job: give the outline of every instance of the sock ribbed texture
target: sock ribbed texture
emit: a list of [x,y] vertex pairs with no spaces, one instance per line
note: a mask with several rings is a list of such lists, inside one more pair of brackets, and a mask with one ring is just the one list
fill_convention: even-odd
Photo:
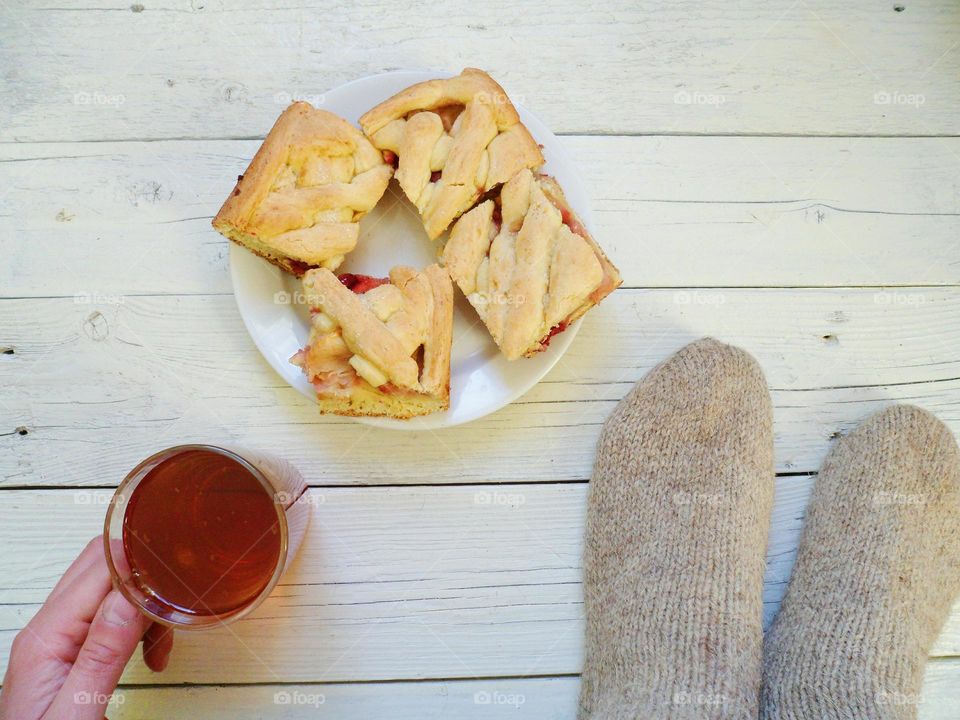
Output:
[[580,700],[580,717],[606,720],[739,719],[757,717],[762,646],[762,589],[774,477],[771,404],[764,377],[756,362],[745,352],[708,338],[689,345],[650,372],[617,407],[602,431],[590,492],[584,560],[586,618],[586,653]]
[[797,560],[784,602],[765,642],[761,719],[768,720],[905,720],[915,718],[926,658],[960,587],[960,453],[950,431],[930,414],[912,406],[894,406],[874,415],[835,447],[824,464],[813,491]]

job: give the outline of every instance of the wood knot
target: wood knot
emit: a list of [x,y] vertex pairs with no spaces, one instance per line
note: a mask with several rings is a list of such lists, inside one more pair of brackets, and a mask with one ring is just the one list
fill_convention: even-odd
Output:
[[86,318],[83,324],[84,331],[87,336],[96,342],[104,341],[109,335],[109,326],[106,317],[99,311],[95,311]]

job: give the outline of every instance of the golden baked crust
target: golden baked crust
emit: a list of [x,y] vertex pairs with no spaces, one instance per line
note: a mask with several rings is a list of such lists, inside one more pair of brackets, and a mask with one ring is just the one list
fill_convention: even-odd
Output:
[[485,201],[458,219],[441,253],[443,264],[486,324],[493,338],[508,359],[530,356],[544,349],[553,335],[561,331],[612,292],[622,281],[618,272],[570,208],[558,184],[551,177],[522,169],[503,186],[498,198]]
[[212,223],[219,232],[294,275],[301,276],[309,267],[322,266],[335,269],[358,241],[360,217],[373,208],[385,191],[393,170],[359,130],[340,117],[302,102],[295,102],[282,113]]
[[458,217],[473,206],[482,195],[511,178],[521,169],[538,167],[545,162],[539,146],[519,119],[517,112],[502,88],[482,70],[467,68],[457,77],[427,81],[410,86],[372,109],[360,118],[360,125],[376,147],[398,157],[397,179],[406,196],[418,207],[429,238],[435,239]]
[[404,265],[391,269],[389,280],[369,282],[370,288],[359,293],[347,288],[339,278],[326,268],[312,269],[304,275],[303,284],[312,319],[311,333],[306,347],[291,358],[291,362],[301,368],[315,387],[321,412],[345,415],[385,416],[407,418],[449,408],[450,352],[452,338],[453,290],[449,275],[436,264],[420,272]]

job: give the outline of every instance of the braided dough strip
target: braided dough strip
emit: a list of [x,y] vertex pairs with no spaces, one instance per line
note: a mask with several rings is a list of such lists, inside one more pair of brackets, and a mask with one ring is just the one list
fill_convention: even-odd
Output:
[[358,237],[358,221],[383,196],[393,169],[383,161],[382,155],[359,130],[334,114],[297,102],[288,107],[280,116],[214,220],[212,226],[230,239],[261,255],[288,272],[299,275],[309,266],[322,265],[335,268],[355,245]]
[[452,339],[453,291],[449,274],[436,264],[421,272],[401,265],[391,270],[389,281],[358,294],[349,289],[331,272],[324,268],[311,270],[304,275],[304,291],[313,315],[309,344],[290,360],[301,367],[316,387],[322,411],[353,415],[387,415],[397,417],[410,417],[446,408],[449,404],[450,352]]
[[406,196],[418,207],[429,238],[436,239],[458,217],[473,206],[482,195],[506,181],[522,168],[539,166],[544,162],[539,146],[519,120],[516,110],[501,87],[483,71],[467,67],[460,76],[415,84],[377,106],[360,118],[360,125],[376,147],[394,154],[398,158],[397,178]]
[[504,185],[499,196],[501,218],[499,226],[495,218],[496,203],[489,199],[462,216],[453,227],[441,254],[444,266],[475,308],[503,353],[510,360],[532,355],[545,348],[552,334],[562,330],[613,291],[621,282],[619,273],[569,208],[559,187],[551,178],[523,169]]
[[303,282],[308,305],[321,311],[339,327],[344,341],[350,350],[371,363],[392,382],[401,387],[419,390],[419,370],[416,362],[405,348],[405,344],[361,301],[361,297],[345,287],[331,271],[324,267],[306,272]]
[[475,68],[465,68],[460,75],[452,78],[431,80],[412,85],[371,109],[360,118],[360,125],[369,137],[394,119],[408,115],[414,111],[432,109],[453,105],[465,105],[479,97],[488,101],[496,108],[495,118],[498,129],[502,131],[519,122],[519,116],[502,87],[485,72]]

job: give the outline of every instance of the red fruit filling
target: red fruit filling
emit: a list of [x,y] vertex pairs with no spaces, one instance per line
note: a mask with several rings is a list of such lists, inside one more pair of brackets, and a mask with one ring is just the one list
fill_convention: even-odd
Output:
[[395,168],[398,167],[399,162],[399,158],[393,151],[387,150],[383,150],[382,155],[384,162],[391,165]]
[[344,273],[337,276],[341,283],[356,294],[363,294],[372,289],[390,282],[388,278],[376,278],[368,275]]
[[562,321],[553,327],[545,337],[541,341],[541,350],[547,348],[552,338],[562,332],[567,328],[568,324],[566,321]]
[[435,182],[439,180],[441,176],[442,172],[440,171],[432,171],[431,173],[430,182]]
[[313,267],[315,267],[305,262],[292,259],[288,259],[290,270],[298,277],[300,277]]
[[574,233],[586,237],[588,232],[568,207],[558,207],[562,216],[562,223],[567,226]]

